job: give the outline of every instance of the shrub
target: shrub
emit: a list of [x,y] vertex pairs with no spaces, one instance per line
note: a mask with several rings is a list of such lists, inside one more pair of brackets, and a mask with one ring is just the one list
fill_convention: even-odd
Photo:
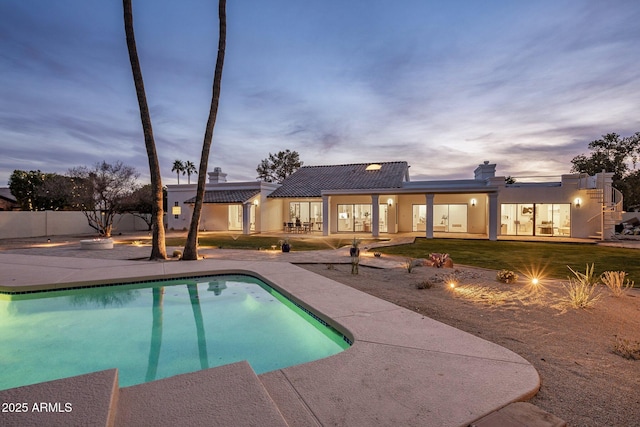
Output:
[[497,275],[496,279],[500,282],[508,284],[513,283],[515,283],[518,279],[518,275],[514,272],[510,270],[503,269],[498,272]]
[[445,253],[432,253],[430,254],[429,255],[429,259],[432,263],[433,266],[437,268],[441,268],[447,261],[449,258],[449,254]]
[[405,258],[404,264],[403,265],[405,269],[406,269],[408,273],[411,273],[414,267],[416,267],[416,263],[414,259],[412,258]]
[[593,263],[590,270],[588,263],[587,265],[585,273],[577,272],[568,267],[575,277],[573,278],[570,277],[568,283],[563,285],[567,294],[564,300],[573,308],[588,308],[594,306],[596,302],[600,299],[601,295],[596,287],[597,279],[594,280],[593,273]]
[[414,284],[417,289],[430,289],[435,285],[429,280],[424,280],[422,281]]
[[172,257],[180,259],[182,256],[182,251],[178,250],[174,250],[172,254]]
[[622,338],[616,336],[616,340],[614,344],[614,348],[613,352],[627,359],[640,360],[640,341],[634,341]]
[[615,297],[620,297],[627,291],[634,286],[634,282],[627,279],[626,284],[625,282],[626,272],[622,271],[606,271],[601,275],[600,279],[611,291]]

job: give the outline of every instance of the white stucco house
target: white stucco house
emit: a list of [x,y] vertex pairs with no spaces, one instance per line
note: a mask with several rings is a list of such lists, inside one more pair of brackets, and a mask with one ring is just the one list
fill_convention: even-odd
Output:
[[[601,173],[591,177],[581,174],[563,174],[559,182],[532,182],[507,184],[504,176],[496,176],[496,165],[485,161],[476,168],[472,179],[454,180],[410,181],[408,162],[390,162],[316,166],[303,166],[281,184],[258,182],[227,182],[226,176],[219,167],[209,174],[200,228],[209,231],[227,231],[246,234],[266,232],[302,232],[329,235],[344,233],[365,233],[377,237],[384,234],[413,233],[429,238],[440,237],[471,237],[495,240],[500,236],[516,236],[527,238],[560,236],[582,238],[610,238],[622,212],[622,195],[611,186],[612,173]],[[194,185],[168,185],[168,229],[179,230],[188,228],[196,189]]]

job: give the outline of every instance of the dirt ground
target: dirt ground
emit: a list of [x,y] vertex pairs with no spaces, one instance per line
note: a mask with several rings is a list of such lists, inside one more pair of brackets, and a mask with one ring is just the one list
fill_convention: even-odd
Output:
[[[508,348],[528,360],[539,372],[542,384],[539,392],[530,402],[563,419],[571,426],[640,426],[640,360],[627,359],[613,352],[617,339],[626,339],[632,344],[640,344],[640,290],[634,289],[620,297],[614,297],[606,287],[599,286],[602,296],[593,308],[585,309],[572,309],[563,302],[566,292],[562,281],[543,280],[539,286],[530,285],[523,276],[514,284],[504,284],[496,281],[496,271],[456,266],[452,269],[416,268],[410,273],[404,268],[388,269],[374,269],[361,266],[359,275],[350,275],[350,265],[331,265],[315,264],[302,267],[357,289],[389,301]],[[432,284],[432,288],[418,289],[416,285],[425,282]],[[457,280],[457,286],[452,289],[447,283],[452,276]]]

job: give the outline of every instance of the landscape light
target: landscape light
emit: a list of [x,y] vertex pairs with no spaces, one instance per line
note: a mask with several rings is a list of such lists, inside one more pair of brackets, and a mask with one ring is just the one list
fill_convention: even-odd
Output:
[[538,285],[539,283],[539,279],[534,277],[534,278],[531,279],[531,283],[534,285]]

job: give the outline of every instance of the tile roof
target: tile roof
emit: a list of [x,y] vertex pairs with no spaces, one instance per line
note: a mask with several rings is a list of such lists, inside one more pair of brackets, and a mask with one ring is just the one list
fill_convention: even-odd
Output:
[[[205,191],[204,203],[218,203],[222,204],[229,203],[243,203],[260,193],[260,189],[246,189],[242,190],[211,190]],[[183,202],[186,203],[195,203],[195,196]]]
[[300,168],[293,174],[284,180],[281,186],[269,195],[270,198],[299,197],[320,197],[323,190],[373,189],[394,188],[400,188],[405,179],[408,168],[407,162],[383,162],[378,164],[382,167],[378,170],[365,170],[372,163],[318,166],[304,166]]

